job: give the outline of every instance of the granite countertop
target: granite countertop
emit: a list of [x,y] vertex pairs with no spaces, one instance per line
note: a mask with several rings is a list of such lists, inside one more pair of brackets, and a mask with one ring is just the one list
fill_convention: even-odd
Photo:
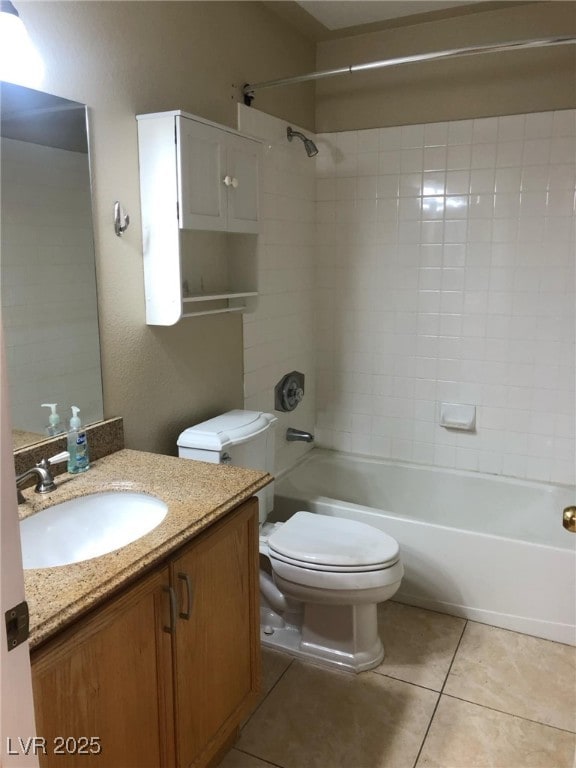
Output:
[[30,647],[34,648],[147,569],[163,560],[173,551],[273,480],[269,474],[261,471],[194,461],[124,449],[93,463],[89,471],[78,475],[65,474],[57,478],[57,489],[46,496],[40,496],[31,489],[24,490],[25,502],[19,505],[19,514],[22,519],[46,507],[80,496],[97,492],[119,490],[150,493],[168,504],[168,512],[162,523],[140,539],[108,554],[75,564],[50,568],[24,570],[25,589],[30,615]]

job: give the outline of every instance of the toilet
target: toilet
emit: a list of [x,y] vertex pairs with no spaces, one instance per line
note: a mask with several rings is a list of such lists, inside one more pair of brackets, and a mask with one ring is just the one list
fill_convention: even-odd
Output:
[[[391,598],[399,588],[403,573],[398,542],[377,528],[356,521],[299,511],[284,523],[267,523],[266,519],[273,509],[274,483],[256,493],[259,499],[260,541],[261,640],[263,645],[303,658],[357,672],[373,668],[383,660],[384,652],[377,625],[377,604]],[[254,411],[234,410],[186,429],[178,438],[179,457],[258,469],[273,473],[276,416]]]

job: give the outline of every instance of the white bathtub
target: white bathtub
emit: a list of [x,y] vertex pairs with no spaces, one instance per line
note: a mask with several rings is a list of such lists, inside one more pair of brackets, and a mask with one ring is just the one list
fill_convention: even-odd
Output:
[[284,520],[299,509],[363,521],[391,534],[400,544],[406,574],[395,600],[476,620],[485,623],[565,643],[576,644],[576,536],[562,527],[562,509],[576,502],[574,487],[551,485],[454,470],[448,470],[314,449],[298,465],[277,479],[273,520]]

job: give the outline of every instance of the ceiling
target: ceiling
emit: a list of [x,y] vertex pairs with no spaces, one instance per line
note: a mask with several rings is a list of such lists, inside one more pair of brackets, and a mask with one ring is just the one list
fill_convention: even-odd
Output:
[[535,0],[261,0],[272,12],[294,27],[307,38],[317,43],[389,28],[414,25],[446,18],[479,13],[534,1]]
[[428,0],[340,0],[336,1],[322,0],[297,0],[298,4],[324,26],[329,30],[340,30],[365,24],[370,24],[415,15],[454,8],[458,6],[469,5],[478,0],[450,0],[446,1]]

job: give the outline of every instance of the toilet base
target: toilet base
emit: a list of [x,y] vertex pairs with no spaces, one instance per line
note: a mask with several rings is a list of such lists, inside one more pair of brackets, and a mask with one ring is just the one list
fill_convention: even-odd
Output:
[[384,657],[384,649],[377,630],[376,605],[337,606],[313,604],[305,604],[302,625],[290,624],[279,615],[270,610],[269,606],[262,606],[261,627],[260,637],[263,646],[285,652],[295,657],[357,673],[371,669],[379,665]]

